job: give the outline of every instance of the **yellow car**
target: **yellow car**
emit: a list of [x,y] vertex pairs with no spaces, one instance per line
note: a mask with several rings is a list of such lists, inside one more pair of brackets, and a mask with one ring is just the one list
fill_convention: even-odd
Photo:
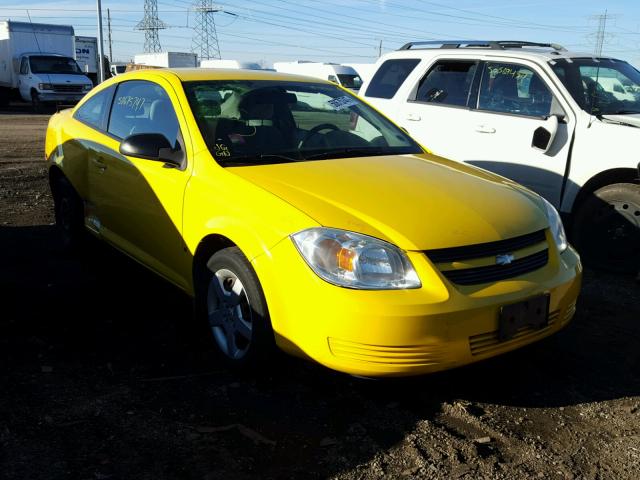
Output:
[[467,364],[521,347],[558,331],[573,317],[582,274],[579,257],[567,242],[557,211],[539,196],[499,176],[432,155],[364,101],[333,84],[310,78],[256,71],[146,70],[121,75],[96,87],[74,108],[52,116],[46,136],[46,151],[57,222],[69,247],[80,243],[87,230],[127,254],[194,297],[199,319],[206,323],[214,347],[229,364],[245,368],[262,364],[275,347],[349,374],[365,376],[397,376],[423,374]]

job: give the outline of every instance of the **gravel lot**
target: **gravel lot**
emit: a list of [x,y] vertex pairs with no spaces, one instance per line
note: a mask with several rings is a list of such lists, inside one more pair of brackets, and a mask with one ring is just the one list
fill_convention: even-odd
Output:
[[62,255],[53,223],[52,207],[43,160],[43,141],[47,118],[14,111],[0,115],[0,306],[0,477],[11,479],[184,479],[307,478],[374,479],[379,478],[640,479],[640,284],[633,278],[587,272],[574,323],[558,335],[514,353],[472,366],[416,379],[392,381],[362,381],[294,359],[280,357],[271,372],[240,378],[218,367],[190,324],[190,299],[125,257],[99,244],[82,256]]

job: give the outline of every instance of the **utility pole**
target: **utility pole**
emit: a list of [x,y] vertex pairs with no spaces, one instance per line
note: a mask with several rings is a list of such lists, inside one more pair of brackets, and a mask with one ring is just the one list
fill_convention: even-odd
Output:
[[215,22],[213,17],[214,13],[221,11],[221,8],[214,5],[212,0],[196,0],[193,4],[193,8],[195,12],[195,26],[192,41],[192,52],[196,53],[200,60],[207,59],[220,59],[221,57]]
[[594,53],[596,57],[600,57],[602,55],[602,51],[604,43],[606,27],[607,17],[608,19],[607,11],[606,9],[604,14],[593,17],[598,20],[598,29],[596,35],[596,44]]
[[378,57],[381,57],[382,53],[382,38],[379,42],[378,55]]
[[158,53],[162,51],[159,39],[158,30],[168,28],[168,25],[159,19],[158,14],[157,0],[145,0],[144,7],[144,18],[136,25],[135,29],[145,31],[144,53]]
[[107,9],[108,17],[108,33],[109,53],[109,62],[111,63],[113,62],[112,49],[112,33],[111,26],[110,9]]
[[99,62],[98,83],[102,83],[104,80],[104,63],[103,40],[103,30],[102,19],[101,0],[97,0],[98,34],[98,48]]

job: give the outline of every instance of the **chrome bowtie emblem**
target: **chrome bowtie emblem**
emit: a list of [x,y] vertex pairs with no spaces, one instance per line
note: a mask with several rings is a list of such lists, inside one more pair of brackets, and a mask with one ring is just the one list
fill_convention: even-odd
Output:
[[499,265],[508,265],[512,263],[515,259],[514,255],[512,254],[501,254],[496,256],[496,264]]

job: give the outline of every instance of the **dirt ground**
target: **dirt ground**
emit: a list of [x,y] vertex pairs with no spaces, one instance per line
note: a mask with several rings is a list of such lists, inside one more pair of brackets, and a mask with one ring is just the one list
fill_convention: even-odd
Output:
[[640,479],[640,285],[634,278],[587,273],[575,321],[558,335],[519,351],[476,365],[426,377],[394,381],[359,380],[292,358],[279,358],[269,374],[239,377],[215,365],[211,351],[200,342],[190,322],[190,302],[180,292],[116,252],[98,244],[82,257],[62,254],[53,224],[52,206],[43,160],[43,140],[47,117],[17,112],[0,114],[0,454],[1,479],[249,479],[328,478],[351,479],[403,478],[472,479]]

